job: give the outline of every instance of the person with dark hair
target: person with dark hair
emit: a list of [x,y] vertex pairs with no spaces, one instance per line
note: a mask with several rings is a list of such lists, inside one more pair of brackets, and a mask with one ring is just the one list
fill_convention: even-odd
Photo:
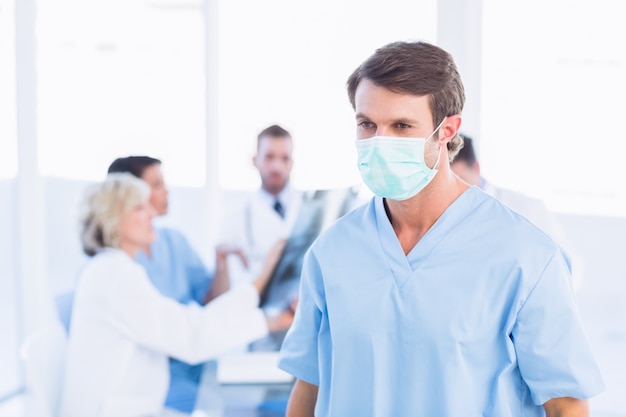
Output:
[[587,399],[603,390],[603,382],[585,334],[572,291],[568,265],[557,243],[531,223],[496,199],[460,180],[449,166],[463,143],[459,133],[465,97],[464,88],[452,55],[430,42],[393,42],[378,49],[353,72],[347,82],[348,96],[356,114],[357,164],[365,183],[375,195],[370,201],[343,216],[320,235],[307,252],[302,270],[297,313],[280,350],[279,367],[296,377],[287,408],[287,417],[313,416],[336,417],[352,416],[367,417],[441,416],[454,417],[588,416]]
[[[169,227],[156,227],[156,239],[146,248],[137,252],[135,260],[145,268],[151,281],[161,294],[174,299],[183,304],[194,303],[204,305],[230,288],[227,259],[230,254],[241,254],[239,250],[220,245],[216,249],[216,262],[215,271],[209,271],[204,262],[181,232]],[[150,202],[156,211],[157,217],[168,214],[168,190],[165,184],[160,160],[149,156],[130,156],[118,158],[108,167],[108,173],[129,173],[145,181],[151,187]],[[175,358],[170,358],[170,383],[165,405],[169,408],[186,413],[192,413],[195,404],[204,364],[189,364]],[[254,272],[260,273],[261,267]]]
[[161,165],[161,161],[159,159],[148,156],[130,156],[126,157],[121,157],[114,160],[110,165],[108,169],[108,173],[122,173],[126,172],[130,173],[136,177],[141,178],[147,168]]
[[92,185],[85,194],[80,222],[82,249],[91,258],[81,270],[75,294],[61,402],[61,416],[66,417],[148,417],[183,415],[165,405],[169,377],[168,358],[176,358],[184,363],[198,364],[266,335],[275,320],[266,317],[258,307],[259,297],[267,283],[281,248],[277,247],[273,254],[273,259],[254,282],[225,292],[202,308],[196,303],[180,303],[158,291],[136,259],[154,240],[156,235],[152,221],[157,212],[148,201],[152,190],[145,182],[128,173],[112,173],[103,182]]
[[[281,126],[274,124],[263,129],[257,136],[256,152],[252,161],[259,174],[261,184],[258,190],[249,194],[242,204],[227,212],[222,223],[221,240],[225,247],[240,248],[245,258],[246,262],[241,258],[231,257],[229,264],[233,285],[243,282],[249,282],[258,272],[265,262],[268,253],[277,241],[288,238],[298,217],[304,194],[290,185],[290,175],[293,165],[293,141],[291,133]],[[278,350],[284,332],[279,332],[280,334],[255,343],[251,350]],[[264,305],[267,314],[279,314],[295,305],[295,300],[286,300],[283,306]]]
[[[290,133],[279,125],[271,125],[260,132],[257,137],[257,152],[253,159],[253,163],[259,172],[261,180],[261,189],[275,197],[277,197],[288,190],[290,173],[293,166],[292,150],[293,148],[293,141]],[[272,206],[281,218],[285,216],[286,207],[282,210],[278,211]],[[276,201],[281,202],[278,197]]]
[[463,146],[456,156],[451,165],[452,171],[464,181],[471,185],[475,185],[488,194],[498,199],[515,211],[526,217],[560,244],[568,256],[572,271],[572,282],[576,291],[580,288],[583,278],[583,267],[581,259],[577,255],[568,240],[564,230],[556,217],[541,200],[516,191],[500,187],[487,180],[482,176],[480,166],[473,143],[473,139],[467,135],[461,133],[463,140]]

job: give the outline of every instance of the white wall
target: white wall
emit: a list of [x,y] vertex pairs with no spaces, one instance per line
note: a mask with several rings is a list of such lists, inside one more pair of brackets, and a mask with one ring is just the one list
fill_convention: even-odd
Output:
[[626,416],[626,344],[626,264],[623,260],[626,246],[626,217],[608,217],[561,214],[559,218],[566,230],[572,243],[584,262],[586,271],[583,283],[577,294],[581,315],[595,355],[602,371],[606,386],[606,391],[593,399],[591,403],[592,415],[598,417],[609,417]]
[[15,261],[14,240],[13,230],[14,214],[13,205],[3,203],[13,201],[15,194],[14,181],[0,180],[0,318],[2,324],[0,328],[0,355],[3,359],[0,363],[0,393],[12,392],[20,387],[21,381],[20,370],[17,358],[20,324],[16,315],[19,308],[19,301],[17,287],[17,266]]

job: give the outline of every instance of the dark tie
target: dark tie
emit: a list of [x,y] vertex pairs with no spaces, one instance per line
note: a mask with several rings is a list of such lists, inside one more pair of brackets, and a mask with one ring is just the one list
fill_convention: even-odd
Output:
[[283,219],[285,214],[283,205],[281,204],[279,200],[276,200],[273,206],[273,208],[278,214]]

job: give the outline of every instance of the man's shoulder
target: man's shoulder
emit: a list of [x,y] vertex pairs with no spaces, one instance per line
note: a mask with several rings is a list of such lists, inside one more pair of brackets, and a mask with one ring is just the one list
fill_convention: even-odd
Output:
[[561,230],[555,215],[541,199],[533,197],[521,192],[505,188],[490,186],[489,193],[499,200],[505,205],[529,220],[536,226],[557,240],[564,240],[564,236]]
[[532,210],[543,210],[547,211],[547,208],[544,202],[540,199],[518,191],[507,188],[497,186],[490,183],[486,183],[485,188],[485,192],[498,199],[511,208],[517,211]]
[[173,239],[187,239],[182,232],[172,227],[166,226],[160,226],[155,228],[156,233],[158,238]]
[[359,239],[356,237],[371,232],[371,226],[375,226],[375,206],[374,197],[372,199],[357,206],[337,219],[324,230],[320,235],[319,240],[323,241],[330,240],[336,241],[340,239],[341,241]]
[[542,253],[549,257],[558,248],[553,239],[526,214],[521,212],[519,208],[513,207],[501,198],[491,194],[484,192],[483,202],[476,207],[467,218],[468,222],[458,229],[458,232],[466,236],[474,235],[478,238],[485,239],[484,243],[494,245],[499,248],[499,253],[520,253],[533,254],[536,260],[540,258]]
[[186,236],[180,231],[174,228],[167,226],[162,226],[155,228],[156,238],[153,244],[158,246],[161,245],[171,247],[185,247],[189,246],[189,242]]

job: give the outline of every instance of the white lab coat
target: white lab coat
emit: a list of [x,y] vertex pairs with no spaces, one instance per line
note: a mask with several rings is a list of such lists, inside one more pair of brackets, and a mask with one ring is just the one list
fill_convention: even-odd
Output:
[[572,270],[572,280],[574,289],[578,289],[582,283],[583,275],[583,267],[582,262],[571,245],[564,230],[556,217],[541,200],[512,190],[498,187],[483,179],[482,188],[486,193],[500,200],[510,208],[524,216],[543,231],[552,237],[561,247],[566,252],[570,259]]
[[237,257],[229,257],[229,270],[232,284],[249,283],[256,279],[261,270],[268,252],[278,240],[288,237],[296,221],[304,197],[304,193],[287,186],[279,196],[286,210],[285,218],[281,218],[273,209],[273,197],[261,189],[250,193],[242,202],[227,213],[223,220],[220,241],[224,243],[242,248],[250,265],[246,269]]
[[203,308],[195,304],[183,305],[174,300],[161,295],[150,282],[143,268],[124,252],[116,249],[107,249],[90,260],[81,272],[75,297],[62,401],[61,416],[66,417],[143,417],[159,415],[162,410],[169,382],[168,357],[173,357],[189,363],[203,362],[231,349],[251,342],[267,335],[267,325],[262,311],[257,308],[259,298],[257,292],[251,285],[241,286],[219,297]]

